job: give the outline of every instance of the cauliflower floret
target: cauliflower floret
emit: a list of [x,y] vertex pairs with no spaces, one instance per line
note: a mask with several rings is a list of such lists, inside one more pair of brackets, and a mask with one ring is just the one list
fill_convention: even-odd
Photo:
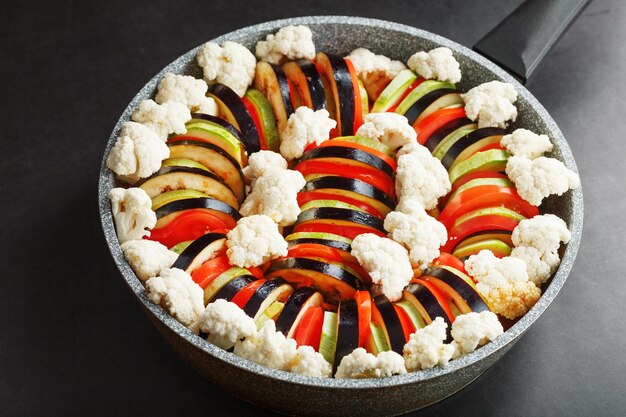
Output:
[[495,340],[495,338],[503,333],[503,328],[496,315],[489,311],[484,311],[480,313],[473,312],[457,316],[452,325],[451,334],[454,340],[455,350],[453,358],[457,358],[475,351],[477,347],[486,344],[487,342]]
[[568,243],[572,235],[563,220],[552,214],[534,216],[530,219],[522,220],[514,230],[512,236],[514,247],[511,256],[525,261],[527,272],[531,281],[538,285],[546,282],[559,265],[560,259],[558,252],[561,242]]
[[580,184],[579,175],[571,171],[559,160],[552,158],[542,157],[532,160],[523,157],[513,156],[508,159],[506,169],[507,174],[516,187],[518,194],[532,205],[539,206],[543,199],[553,194],[561,195],[571,189],[577,188]]
[[260,330],[251,336],[247,337],[242,341],[235,342],[234,351],[236,355],[254,362],[271,368],[289,371],[297,355],[296,342],[292,339],[287,339],[283,333],[276,331],[275,322],[269,319]]
[[403,146],[398,153],[398,161],[395,184],[397,197],[401,200],[407,198],[415,197],[427,211],[436,207],[439,198],[447,194],[451,189],[451,185],[447,171],[439,159],[433,157],[429,150],[425,147],[416,143]]
[[303,345],[297,348],[297,355],[290,367],[290,371],[296,373],[309,376],[320,377],[328,377],[332,376],[332,370],[331,366],[324,358],[321,354],[317,352],[310,346]]
[[265,215],[254,215],[241,218],[237,223],[236,227],[228,232],[226,242],[227,248],[227,255],[231,264],[241,267],[259,266],[268,261],[287,254],[287,243],[279,231],[276,223],[269,217]]
[[509,134],[503,136],[500,142],[512,155],[527,158],[532,160],[542,156],[553,149],[553,146],[548,136],[543,134],[539,135],[529,130],[520,128]]
[[394,212],[390,212],[386,217],[384,221],[384,227],[389,233],[389,237],[409,249],[410,259],[414,266],[423,269],[427,267],[429,263],[440,255],[440,247],[447,242],[447,231],[444,225],[426,213],[416,197],[404,198]]
[[257,330],[256,325],[253,318],[249,317],[238,305],[223,299],[219,299],[214,302],[209,303],[199,316],[192,330],[197,331],[199,330],[209,334],[207,340],[220,348],[227,350],[233,347],[237,341],[255,334]]
[[361,266],[368,272],[372,279],[372,285],[371,290],[376,294],[383,294],[392,301],[396,301],[401,298],[403,290],[413,277],[413,271],[410,262],[408,252],[402,245],[388,238],[382,238],[374,234],[366,233],[358,236],[352,241],[351,248],[351,253],[358,261]]
[[190,327],[196,322],[199,314],[203,311],[204,307],[203,297],[204,293],[202,288],[192,280],[191,276],[186,272],[178,268],[162,269],[159,277],[154,277],[147,280],[145,284],[150,299],[155,303],[160,305],[170,313],[173,317],[186,326]]
[[476,288],[489,304],[491,311],[504,317],[514,319],[524,314],[534,305],[541,295],[541,291],[533,282],[528,280],[525,263],[521,259],[506,257],[499,259],[489,250],[482,250],[476,255],[470,256],[465,262],[465,270],[478,281]]
[[270,34],[266,36],[266,40],[257,42],[256,47],[256,56],[261,60],[277,65],[281,64],[285,60],[293,60],[303,58],[313,60],[316,54],[311,31],[307,26],[299,25],[291,25],[282,28],[275,34]]
[[478,124],[479,128],[488,127],[495,127],[506,128],[508,120],[515,121],[517,114],[517,109],[513,104],[517,98],[517,93],[511,84],[498,81],[491,81],[480,85],[471,89],[466,93],[461,95],[465,102],[465,110],[468,118],[472,120],[478,120]]
[[351,61],[356,72],[359,78],[366,80],[384,78],[390,80],[395,77],[398,73],[407,67],[400,61],[395,61],[383,55],[378,55],[365,48],[359,48],[352,51],[349,55],[345,57]]
[[410,372],[431,368],[437,365],[446,365],[450,360],[454,351],[454,346],[444,343],[447,337],[446,329],[447,325],[441,317],[438,317],[428,325],[418,330],[410,336],[409,341],[404,345],[403,354],[407,370]]
[[245,93],[248,86],[251,85],[254,78],[256,65],[256,57],[244,46],[236,42],[226,41],[221,48],[217,43],[209,42],[205,43],[200,49],[197,56],[197,62],[203,69],[204,77],[207,82],[216,82],[227,86],[237,93],[241,98]]
[[140,239],[142,240],[130,240],[122,243],[121,247],[125,257],[140,280],[144,281],[154,276],[158,276],[161,270],[171,267],[178,257],[177,253],[170,251],[167,247],[160,243],[155,241]]
[[241,206],[240,213],[244,216],[249,216],[255,214],[263,214],[269,217],[281,226],[288,226],[293,224],[300,213],[300,208],[297,201],[297,194],[305,184],[304,178],[300,172],[292,170],[270,170],[256,180],[252,191]]
[[134,112],[131,117],[133,121],[144,124],[158,135],[163,141],[167,140],[168,135],[172,133],[181,134],[187,133],[185,123],[191,119],[191,114],[188,108],[184,105],[180,103],[171,101],[159,105],[154,100],[143,100]]
[[109,193],[109,198],[111,201],[111,208],[119,241],[123,243],[128,241],[141,239],[145,236],[150,236],[150,231],[145,229],[150,229],[154,227],[157,221],[155,212],[150,208],[152,203],[150,198],[144,190],[140,188],[131,188],[127,189],[119,188],[114,188]]
[[431,79],[453,83],[458,83],[461,79],[461,73],[459,64],[453,55],[452,51],[446,47],[439,47],[427,52],[418,52],[411,56],[407,63],[408,67],[424,78]]
[[268,150],[262,150],[249,155],[248,164],[243,170],[245,177],[249,180],[253,181],[265,174],[268,171],[273,169],[286,170],[288,166],[287,161],[278,153]]
[[384,112],[382,113],[370,113],[364,117],[364,122],[356,132],[356,136],[368,138],[373,140],[377,140],[393,149],[396,149],[404,145],[417,142],[417,134],[413,127],[408,122],[406,117],[396,113]]
[[391,351],[382,352],[375,356],[369,353],[363,348],[357,348],[351,353],[343,357],[337,369],[335,376],[337,378],[379,378],[402,374],[406,374],[407,372],[404,362],[403,357],[395,352]]
[[335,127],[337,123],[329,117],[329,112],[325,109],[314,111],[305,106],[301,106],[290,116],[284,129],[281,133],[280,153],[288,160],[299,158],[303,155],[304,150],[308,145],[313,143],[320,144],[329,139],[331,130]]
[[144,178],[149,176],[159,170],[163,160],[169,157],[170,152],[168,146],[151,130],[142,124],[134,122],[125,122],[122,126],[119,137],[112,149],[107,159],[107,167],[126,180],[130,183],[134,183],[140,178]]
[[206,96],[208,87],[205,81],[191,76],[187,76],[170,73],[167,73],[160,82],[158,87],[158,91],[154,100],[160,104],[170,101],[177,102],[186,105],[193,114],[197,112],[205,114],[216,116],[218,113],[217,105],[214,99]]

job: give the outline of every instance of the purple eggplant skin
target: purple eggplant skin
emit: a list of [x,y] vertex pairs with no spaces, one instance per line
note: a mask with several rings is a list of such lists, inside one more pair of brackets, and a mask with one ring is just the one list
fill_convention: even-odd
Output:
[[370,227],[386,234],[383,221],[379,218],[365,212],[342,208],[323,207],[321,208],[314,208],[301,212],[296,221],[295,225],[308,221],[325,219],[347,221],[360,225]]
[[310,287],[300,287],[293,292],[285,304],[276,322],[276,330],[286,335],[287,335],[295,321],[302,308],[306,303],[317,291]]
[[444,268],[432,267],[423,272],[423,276],[431,276],[439,279],[447,284],[459,294],[472,310],[474,312],[491,311],[482,298],[472,286],[466,282],[463,278]]
[[324,274],[343,282],[356,289],[360,289],[362,284],[359,278],[347,271],[336,265],[306,258],[286,258],[272,262],[271,266],[266,272],[267,275],[278,270],[291,269],[297,269],[308,270]]
[[300,244],[318,244],[351,253],[351,245],[348,243],[334,240],[330,239],[306,238],[301,238],[287,241],[289,247],[291,247]]
[[180,254],[172,266],[172,268],[180,268],[178,269],[186,270],[196,257],[208,246],[218,240],[226,238],[226,235],[221,233],[208,233],[201,236],[195,240],[188,246]]
[[482,139],[490,136],[501,135],[505,135],[506,133],[504,129],[489,127],[485,128],[479,128],[464,136],[454,143],[448,150],[442,159],[442,164],[448,171],[453,163],[463,150]]
[[317,110],[326,109],[326,98],[321,77],[313,62],[307,59],[301,59],[295,62],[300,68],[305,76],[311,97],[313,106],[313,110]]
[[172,201],[158,208],[155,213],[158,219],[178,211],[190,209],[203,208],[218,211],[226,214],[233,218],[235,222],[241,219],[241,214],[235,209],[229,205],[219,200],[205,197],[199,197],[197,198],[191,198]]
[[280,94],[286,111],[287,118],[294,113],[294,106],[291,99],[291,94],[289,85],[288,80],[284,71],[281,67],[277,65],[271,64],[273,70],[276,76],[278,82]]
[[337,87],[339,102],[339,116],[341,120],[341,136],[350,136],[354,134],[355,97],[354,87],[352,81],[348,68],[343,57],[336,55],[327,53],[326,55],[331,65],[333,72],[333,77]]
[[358,149],[341,146],[327,146],[325,147],[321,147],[310,150],[301,158],[299,162],[316,159],[327,158],[339,158],[353,160],[365,164],[382,171],[393,180],[395,177],[395,171],[388,163],[379,157],[368,152]]
[[420,302],[433,321],[437,317],[441,317],[447,325],[447,336],[446,343],[452,342],[451,332],[450,334],[452,324],[447,315],[435,297],[430,291],[431,290],[420,284],[414,283],[409,285],[405,290],[409,292]]
[[384,322],[389,337],[391,350],[401,354],[403,353],[403,349],[406,342],[404,332],[399,318],[392,302],[383,294],[374,297],[373,300]]
[[345,178],[337,176],[325,176],[307,182],[301,192],[325,189],[335,189],[348,191],[363,195],[370,198],[377,200],[393,210],[395,209],[395,202],[390,196],[381,190],[363,181],[357,179]]
[[283,285],[288,284],[288,282],[282,278],[280,277],[274,279],[268,280],[261,285],[254,293],[250,299],[245,305],[243,309],[246,314],[251,317],[255,317],[264,300],[276,289]]
[[241,133],[237,128],[227,121],[216,116],[204,114],[205,113],[192,113],[191,115],[192,119],[207,121],[211,122],[215,124],[219,125],[224,128],[230,133],[239,139],[245,149],[246,145],[243,137]]
[[344,357],[349,354],[358,347],[358,341],[359,337],[358,330],[359,326],[358,313],[358,307],[355,299],[342,299],[339,305],[338,312],[338,332],[337,341],[333,366],[333,373],[334,373]]
[[259,135],[257,128],[252,117],[246,108],[240,97],[230,88],[222,84],[216,83],[209,85],[208,92],[216,96],[227,106],[234,116],[241,130],[241,134],[247,152],[250,154],[257,152],[261,149]]
[[464,126],[469,125],[473,123],[472,121],[464,117],[458,118],[448,122],[433,132],[427,140],[424,146],[428,148],[432,153],[439,143],[448,135],[458,129]]
[[251,275],[243,275],[233,279],[217,292],[213,298],[209,302],[215,301],[219,299],[223,299],[227,301],[231,301],[236,294],[242,289],[249,284],[255,281],[257,279]]
[[454,93],[457,90],[442,88],[430,92],[426,94],[420,98],[408,109],[404,115],[408,119],[409,124],[413,125],[413,124],[425,109],[429,106],[436,100],[446,94]]

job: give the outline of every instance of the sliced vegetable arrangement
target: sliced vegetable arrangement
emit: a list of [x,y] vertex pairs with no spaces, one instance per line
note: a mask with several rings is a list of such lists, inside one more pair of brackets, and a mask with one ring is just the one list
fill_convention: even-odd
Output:
[[[117,230],[128,261],[145,282],[151,298],[196,332],[208,333],[209,340],[244,357],[269,366],[316,376],[366,377],[388,375],[430,367],[468,353],[503,332],[495,314],[512,320],[524,314],[538,299],[543,284],[558,265],[558,246],[570,236],[562,220],[539,215],[539,208],[526,200],[506,173],[509,157],[538,143],[533,135],[507,134],[506,123],[515,113],[481,109],[494,99],[513,105],[509,87],[486,83],[462,95],[454,85],[460,78],[459,66],[449,49],[416,53],[407,64],[359,49],[346,57],[315,50],[307,27],[286,27],[293,43],[288,51],[271,43],[271,37],[257,45],[258,62],[252,72],[250,51],[240,46],[203,45],[198,60],[209,83],[189,77],[172,75],[159,86],[155,113],[132,118],[167,131],[166,147],[158,146],[158,154],[145,144],[159,139],[137,122],[130,122],[109,156],[108,166],[134,188],[113,190],[111,197]],[[240,56],[242,75],[236,82],[214,69],[226,49]],[[425,342],[440,344],[439,358],[416,359]],[[252,347],[273,343],[289,360],[281,361]],[[300,346],[312,347],[311,369],[302,369],[300,356],[310,354]],[[162,103],[182,102],[189,111],[174,113]],[[547,187],[559,194],[575,185],[570,177],[569,187]],[[529,172],[536,184],[547,180],[540,173]],[[473,331],[474,344],[462,338]],[[541,147],[538,158],[552,147]]]

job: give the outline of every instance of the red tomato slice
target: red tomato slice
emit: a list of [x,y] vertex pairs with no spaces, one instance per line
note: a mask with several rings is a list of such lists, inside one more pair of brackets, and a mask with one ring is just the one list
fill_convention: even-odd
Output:
[[443,109],[437,110],[419,122],[414,127],[418,135],[418,142],[423,145],[424,145],[431,135],[438,129],[447,123],[455,119],[466,117],[465,111],[463,107],[457,107],[459,108]]
[[287,79],[287,83],[289,88],[291,102],[294,109],[295,109],[299,106],[300,102],[299,97],[296,92],[290,80]]
[[292,230],[292,233],[301,232],[312,232],[331,233],[346,237],[346,238],[353,239],[357,236],[364,233],[372,233],[385,238],[385,234],[375,229],[366,227],[356,226],[342,226],[329,224],[310,222],[306,222],[295,225]]
[[469,154],[468,158],[473,155],[479,152],[488,151],[488,150],[497,149],[505,150],[505,148],[499,143],[494,143],[485,146],[477,150],[470,155]]
[[194,240],[207,233],[220,229],[230,230],[224,222],[212,214],[201,209],[190,209],[183,212],[162,228],[153,229],[149,237],[150,240],[158,241],[169,248],[183,241]]
[[459,242],[468,236],[478,232],[485,231],[498,230],[513,231],[519,223],[519,220],[499,215],[486,215],[467,220],[452,229],[449,233],[448,242],[442,247],[442,251],[448,252],[452,252]]
[[403,332],[405,337],[405,341],[409,342],[408,341],[411,335],[415,330],[413,324],[405,311],[400,307],[394,304],[394,308],[397,314],[400,321]]
[[439,266],[448,266],[458,270],[462,272],[467,275],[467,273],[464,267],[464,263],[460,259],[449,253],[441,252],[439,257],[434,260],[432,264]]
[[203,289],[207,287],[211,281],[231,267],[228,256],[222,255],[209,260],[205,262],[192,273],[192,279]]
[[252,275],[256,278],[259,279],[263,278],[264,274],[263,270],[261,268],[253,266],[248,267],[244,268],[247,269],[250,273]]
[[[426,287],[434,296],[448,317],[448,318],[451,323],[455,321],[455,317],[450,307],[450,297],[446,295],[429,282],[425,280],[419,279],[412,280]],[[432,319],[436,319],[433,316]]]
[[354,94],[354,100],[355,112],[354,119],[353,132],[356,132],[359,127],[363,124],[362,101],[358,79],[357,74],[352,63],[349,59],[344,59],[350,75],[352,81]]
[[232,299],[231,301],[243,309],[252,296],[256,291],[266,280],[264,279],[260,279],[250,283],[240,290],[237,293]]
[[366,282],[370,279],[368,274],[352,255],[348,253],[322,244],[310,243],[302,243],[289,247],[287,257],[302,258],[309,258],[322,259],[328,263],[340,263],[354,270]]
[[315,147],[320,147],[339,146],[352,148],[364,151],[378,157],[388,163],[395,172],[397,169],[397,163],[395,159],[384,153],[378,150],[362,144],[347,141],[343,141],[338,138],[326,141]]
[[264,130],[257,110],[255,106],[245,97],[242,97],[241,99],[245,107],[248,111],[253,120],[254,123],[257,129],[261,150],[267,150],[268,148]]
[[317,306],[315,307],[310,307],[304,314],[294,333],[294,339],[298,346],[307,345],[312,347],[318,352],[321,337],[323,322],[324,311],[323,311],[322,307]]
[[361,180],[379,189],[387,194],[392,198],[395,198],[395,186],[394,182],[390,177],[380,170],[372,167],[352,166],[343,165],[336,162],[321,161],[315,160],[308,160],[298,164],[294,169],[299,171],[304,176],[315,174],[325,174],[338,176]]
[[470,188],[458,194],[448,202],[446,206],[437,219],[444,224],[449,231],[457,218],[462,215],[481,208],[501,206],[517,212],[527,218],[531,218],[538,214],[538,208],[534,206],[522,199],[514,188],[491,185],[483,185]]
[[370,293],[366,290],[360,290],[355,295],[355,299],[357,304],[358,314],[359,339],[358,343],[358,347],[363,347],[371,331],[370,325],[372,314],[372,302]]
[[423,82],[425,81],[425,79],[421,77],[419,77],[405,90],[397,104],[388,109],[387,112],[395,112],[398,106],[409,94],[412,91],[417,87]]
[[335,200],[356,206],[368,213],[381,219],[383,219],[383,217],[379,211],[370,205],[357,199],[352,198],[348,196],[322,192],[324,191],[306,191],[308,192],[299,193],[297,196],[298,205],[301,206],[310,201],[319,200]]

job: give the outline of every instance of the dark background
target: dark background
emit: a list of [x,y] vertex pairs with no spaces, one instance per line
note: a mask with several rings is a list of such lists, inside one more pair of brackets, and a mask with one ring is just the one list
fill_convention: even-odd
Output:
[[[433,31],[469,47],[518,5],[521,1],[396,1],[312,1],[302,4],[287,0],[247,3],[242,0],[154,2],[102,1],[0,1],[0,9],[0,237],[0,318],[0,415],[258,415],[260,410],[228,395],[203,380],[175,354],[149,324],[115,268],[103,238],[96,206],[97,178],[105,142],[123,109],[143,84],[174,58],[215,36],[251,24],[284,17],[315,14],[361,15],[400,22]],[[626,1],[596,0],[548,55],[527,86],[557,121],[569,142],[578,163],[585,194],[585,225],[579,256],[568,281],[552,306],[509,353],[471,386],[447,400],[415,415],[604,416],[626,413],[625,329],[622,312],[626,284],[623,270],[626,199],[624,188],[626,147],[622,124],[626,114]]]

